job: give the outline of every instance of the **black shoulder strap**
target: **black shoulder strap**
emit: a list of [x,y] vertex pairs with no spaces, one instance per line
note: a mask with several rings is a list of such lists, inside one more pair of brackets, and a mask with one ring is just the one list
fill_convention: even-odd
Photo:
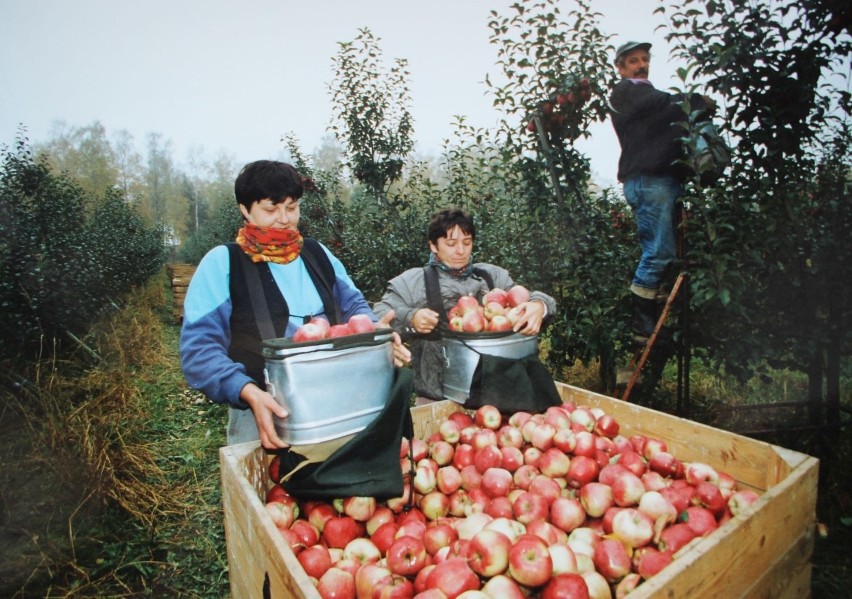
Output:
[[486,283],[489,290],[494,288],[493,278],[489,272],[481,268],[473,267],[473,274],[483,279]]
[[343,318],[338,305],[334,298],[334,286],[336,279],[333,266],[317,240],[310,238],[305,238],[300,254],[304,261],[307,269],[321,297],[326,314],[331,324],[341,323]]
[[439,277],[437,267],[433,266],[423,266],[427,302],[427,306],[432,310],[438,313],[440,322],[445,324],[449,323],[448,315],[444,306],[440,290]]
[[258,272],[257,265],[250,259],[246,253],[238,250],[237,254],[241,257],[243,264],[243,270],[254,315],[255,320],[262,339],[272,339],[277,337],[273,323],[271,313],[269,309]]

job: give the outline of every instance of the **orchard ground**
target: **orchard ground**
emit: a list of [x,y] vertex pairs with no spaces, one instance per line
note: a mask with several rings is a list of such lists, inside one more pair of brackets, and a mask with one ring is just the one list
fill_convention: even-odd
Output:
[[[187,388],[180,373],[177,346],[178,328],[171,313],[164,275],[105,325],[114,338],[113,352],[138,363],[122,364],[128,375],[127,390],[118,383],[92,385],[92,372],[103,368],[105,380],[124,379],[102,363],[89,365],[78,387],[53,391],[55,401],[34,406],[20,400],[29,396],[10,385],[3,389],[4,400],[0,418],[0,455],[4,456],[0,479],[0,597],[80,597],[113,596],[228,597],[229,588],[219,488],[218,447],[224,443],[225,410]],[[797,428],[801,414],[767,407],[754,410],[745,406],[805,398],[806,382],[803,376],[779,371],[771,382],[740,386],[693,366],[692,395],[696,413],[713,414],[713,425],[761,432],[752,436],[818,457],[821,461],[818,506],[818,531],[813,559],[813,597],[852,597],[852,476],[847,465],[852,456],[852,438],[848,426],[833,438],[824,431],[803,431]],[[667,371],[653,406],[670,412],[674,404],[674,374]],[[579,366],[564,375],[562,380],[590,387],[596,376]],[[84,420],[78,416],[86,408],[103,417]],[[37,370],[43,378],[31,377],[40,384],[54,375]],[[73,409],[56,408],[59,400],[71,403]],[[99,431],[109,438],[104,442],[97,438]],[[845,388],[845,405],[849,404],[849,390]],[[102,465],[93,472],[92,463]]]

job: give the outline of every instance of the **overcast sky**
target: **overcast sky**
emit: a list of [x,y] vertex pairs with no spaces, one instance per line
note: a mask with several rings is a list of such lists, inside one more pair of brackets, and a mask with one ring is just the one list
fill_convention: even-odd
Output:
[[[331,61],[341,42],[352,41],[365,26],[378,38],[388,67],[394,58],[408,59],[417,152],[437,156],[443,140],[451,136],[453,115],[465,115],[472,126],[492,128],[498,120],[483,82],[487,73],[497,74],[496,47],[489,44],[488,14],[493,9],[507,16],[513,0],[145,0],[0,0],[0,144],[12,145],[19,123],[24,125],[32,142],[45,141],[57,120],[78,128],[100,120],[110,135],[122,129],[131,132],[143,154],[146,135],[157,132],[170,141],[175,161],[183,163],[190,148],[201,146],[209,158],[223,150],[241,164],[255,159],[283,157],[282,135],[293,131],[307,153],[317,148],[326,132],[332,108],[327,88],[332,79]],[[597,0],[594,7],[604,14],[603,31],[613,35],[613,45],[638,37],[655,43],[651,79],[661,89],[675,84],[668,48],[660,33],[654,33],[661,16],[652,14],[659,0]],[[614,184],[618,147],[609,122],[595,127],[592,140],[579,146],[590,157],[597,180],[605,184]],[[567,0],[560,5],[565,13],[574,5]]]

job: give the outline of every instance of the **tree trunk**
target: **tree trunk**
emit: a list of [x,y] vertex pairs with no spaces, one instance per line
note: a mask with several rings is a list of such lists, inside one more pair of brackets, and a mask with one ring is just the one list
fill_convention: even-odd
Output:
[[819,427],[822,423],[822,389],[823,365],[822,352],[817,349],[811,357],[807,367],[808,385],[808,409],[811,425]]

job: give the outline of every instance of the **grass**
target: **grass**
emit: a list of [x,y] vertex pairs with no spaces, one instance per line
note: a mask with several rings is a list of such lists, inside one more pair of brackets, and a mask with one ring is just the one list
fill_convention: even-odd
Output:
[[0,596],[9,597],[162,597],[226,597],[228,593],[227,564],[223,534],[217,448],[224,444],[224,411],[188,390],[178,368],[177,328],[170,322],[163,277],[137,293],[123,310],[106,318],[84,342],[101,359],[65,364],[39,364],[13,378],[34,381],[6,395],[0,421],[3,456],[14,456],[2,470],[3,527],[0,542]]
[[[0,481],[0,597],[161,597],[212,598],[229,596],[228,577],[221,507],[218,447],[224,444],[225,410],[188,389],[179,370],[178,329],[171,314],[164,276],[136,294],[122,310],[107,317],[84,342],[100,359],[82,351],[63,363],[38,363],[7,375],[0,418],[0,455],[5,456]],[[770,411],[773,428],[762,439],[813,455],[821,460],[817,518],[825,535],[816,535],[813,562],[813,597],[850,597],[852,510],[852,479],[848,472],[852,441],[848,426],[832,439],[828,431],[798,430],[789,427],[800,415],[775,411],[765,403],[804,397],[806,382],[799,373],[777,372],[773,378],[740,385],[693,362],[691,379],[693,417],[731,430]],[[676,406],[675,371],[669,366],[652,398],[654,408],[674,412]],[[594,389],[599,381],[594,369],[577,364],[561,378],[579,386]],[[848,407],[850,394],[848,375],[843,396]]]

